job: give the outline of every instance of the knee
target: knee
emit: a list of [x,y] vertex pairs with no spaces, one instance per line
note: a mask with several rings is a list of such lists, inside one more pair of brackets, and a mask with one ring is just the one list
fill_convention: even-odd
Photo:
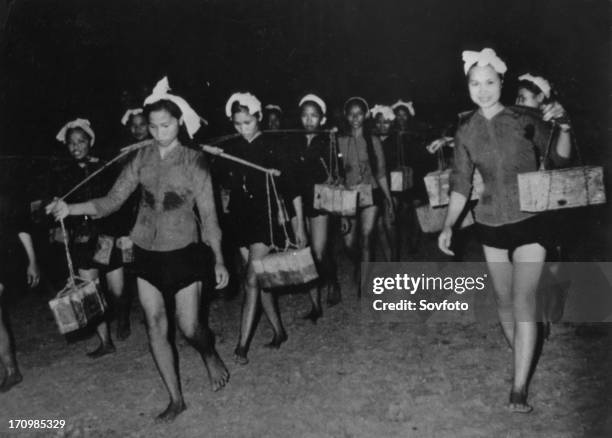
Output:
[[146,316],[147,328],[148,333],[151,337],[164,336],[167,332],[167,322],[166,315],[162,312],[157,312]]
[[325,256],[325,249],[323,248],[313,248],[312,252],[314,257],[315,261],[320,264],[322,263]]
[[256,289],[258,288],[258,284],[257,277],[254,270],[253,270],[251,266],[247,271],[244,283],[247,290],[250,289]]
[[180,329],[184,336],[189,340],[193,340],[198,338],[201,334],[201,330],[198,324],[195,322],[188,323],[180,322]]

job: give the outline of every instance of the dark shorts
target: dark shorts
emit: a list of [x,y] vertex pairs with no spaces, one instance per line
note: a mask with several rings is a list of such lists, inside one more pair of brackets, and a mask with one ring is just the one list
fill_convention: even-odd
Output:
[[556,247],[556,227],[550,216],[546,214],[540,214],[516,223],[497,226],[490,226],[479,223],[476,223],[476,228],[479,239],[482,244],[491,247],[508,250],[512,252],[517,248],[523,245],[537,243],[548,249]]
[[214,255],[210,247],[199,243],[194,243],[180,249],[171,251],[149,251],[134,245],[134,271],[137,276],[149,282],[159,290],[166,299],[174,296],[177,292],[195,282],[202,281],[204,290],[209,290],[215,287]]

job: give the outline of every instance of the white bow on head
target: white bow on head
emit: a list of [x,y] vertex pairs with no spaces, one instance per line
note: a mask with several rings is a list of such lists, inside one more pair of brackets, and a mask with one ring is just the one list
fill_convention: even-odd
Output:
[[226,116],[230,119],[232,118],[232,106],[234,102],[238,102],[242,106],[246,107],[251,115],[259,114],[258,117],[261,122],[262,116],[262,106],[260,100],[252,94],[247,92],[245,93],[237,92],[232,95],[228,100],[225,107]]
[[65,124],[58,133],[56,137],[57,140],[63,143],[67,143],[66,135],[68,130],[74,128],[79,128],[86,132],[90,136],[91,140],[91,146],[93,146],[95,142],[95,136],[94,132],[91,127],[89,120],[85,119],[78,118]]
[[321,115],[326,115],[327,107],[325,102],[318,96],[314,94],[306,94],[299,102],[298,107],[300,107],[305,103],[310,101],[318,105],[320,108],[323,114]]
[[170,89],[167,77],[163,77],[156,85],[153,90],[151,95],[144,100],[143,106],[149,105],[162,100],[168,100],[176,104],[182,112],[182,118],[190,138],[193,138],[193,135],[200,129],[201,118],[182,97],[168,93]]
[[273,110],[275,110],[281,113],[283,112],[281,107],[279,105],[271,104],[267,104],[264,108],[264,109],[272,111]]
[[133,109],[128,109],[124,114],[121,120],[121,124],[125,126],[128,122],[131,116],[136,115],[143,113],[143,109],[141,108],[137,108]]
[[413,118],[416,115],[414,107],[412,100],[407,102],[400,99],[390,107],[394,112],[397,108],[401,107],[405,107]]
[[368,102],[363,98],[359,96],[355,96],[348,98],[345,102],[343,107],[344,109],[345,114],[347,110],[347,104],[352,101],[355,101],[353,100],[359,101],[364,105],[366,112],[364,116],[366,118],[370,117],[370,113],[369,106]]
[[532,83],[540,89],[546,98],[550,98],[551,88],[550,84],[547,80],[542,77],[537,76],[533,76],[528,73],[523,75],[518,78],[519,81],[528,81]]
[[464,62],[464,71],[466,76],[472,66],[476,64],[479,66],[484,66],[489,65],[498,73],[503,75],[507,71],[507,67],[503,60],[499,58],[494,50],[490,48],[483,48],[480,52],[472,51],[462,51],[462,59]]
[[372,118],[376,118],[378,114],[382,115],[384,120],[393,121],[396,117],[394,112],[392,108],[386,105],[378,105],[378,104],[371,108],[370,111]]

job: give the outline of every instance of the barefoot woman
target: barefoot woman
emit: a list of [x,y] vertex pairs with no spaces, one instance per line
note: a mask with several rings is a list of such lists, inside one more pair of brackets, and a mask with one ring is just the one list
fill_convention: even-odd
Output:
[[[527,403],[528,384],[534,362],[537,338],[536,291],[546,254],[546,248],[552,243],[546,216],[521,212],[519,206],[517,173],[537,170],[537,161],[544,156],[550,133],[544,122],[530,113],[515,107],[505,107],[499,100],[506,66],[490,48],[479,52],[464,52],[463,56],[470,97],[479,108],[461,121],[455,140],[455,160],[451,180],[452,191],[445,226],[439,237],[439,247],[444,253],[453,254],[450,249],[452,229],[469,196],[474,168],[478,169],[484,180],[484,191],[475,210],[478,231],[497,297],[498,313],[504,334],[513,351],[514,374],[508,407],[514,412],[526,413],[533,409]],[[570,154],[570,140],[567,132],[562,132],[551,149],[550,159],[560,165]]]
[[[228,276],[220,250],[221,233],[218,225],[212,191],[210,175],[201,154],[183,146],[178,137],[184,123],[190,137],[199,128],[199,117],[182,98],[168,93],[167,81],[163,79],[155,88],[152,95],[145,100],[144,110],[153,139],[149,145],[139,150],[132,161],[128,163],[113,187],[105,197],[70,205],[60,202],[48,206],[58,219],[71,215],[88,215],[103,217],[117,210],[139,185],[143,189],[137,222],[131,234],[135,247],[135,269],[137,273],[139,298],[145,312],[151,352],[171,399],[167,409],[156,418],[161,421],[171,421],[186,408],[180,386],[173,349],[169,339],[169,323],[174,311],[180,329],[193,347],[197,349],[206,365],[213,390],[219,390],[228,382],[229,374],[214,347],[214,337],[207,324],[207,314],[201,316],[200,308],[207,309],[203,290],[211,287],[214,280],[218,289],[227,285]],[[201,220],[201,239],[207,246],[199,243],[194,205],[198,209]]]

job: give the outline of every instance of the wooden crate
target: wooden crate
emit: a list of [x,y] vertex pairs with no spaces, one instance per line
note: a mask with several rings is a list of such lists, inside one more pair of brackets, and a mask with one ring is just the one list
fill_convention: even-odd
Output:
[[[429,199],[429,203],[433,207],[448,205],[450,193],[450,179],[451,169],[447,169],[428,173],[424,178],[426,188]],[[474,172],[472,184],[473,188],[471,194],[470,199],[475,200],[479,199],[481,193],[483,192],[484,186],[481,174],[476,169]]]
[[[422,231],[425,233],[433,233],[440,232],[443,228],[445,218],[448,210],[448,206],[434,208],[430,205],[424,205],[416,208],[417,217]],[[466,206],[466,207],[460,216],[457,222],[460,223],[459,228],[465,228],[475,223],[471,209]]]
[[259,283],[260,287],[265,288],[271,288],[303,284],[307,283],[318,278],[317,270],[311,253],[310,248],[299,249],[291,250],[270,254],[260,260],[253,260],[252,264]]
[[336,215],[347,216],[355,216],[357,209],[357,204],[358,192],[355,190],[349,190],[339,185],[325,184],[316,184],[314,187],[314,198],[313,205],[314,209]]
[[601,204],[606,203],[606,197],[604,183],[603,168],[598,166],[582,166],[563,169],[531,172],[519,174],[518,179],[520,210],[530,212],[538,212]]
[[98,289],[95,282],[84,280],[77,278],[74,286],[68,285],[61,291],[57,294],[56,298],[49,301],[49,305],[58,326],[60,333],[64,334],[85,327],[89,322],[102,316],[106,310],[107,305],[103,295]]
[[400,166],[390,172],[390,188],[391,192],[403,192],[413,187],[413,172],[411,167],[407,166]]

